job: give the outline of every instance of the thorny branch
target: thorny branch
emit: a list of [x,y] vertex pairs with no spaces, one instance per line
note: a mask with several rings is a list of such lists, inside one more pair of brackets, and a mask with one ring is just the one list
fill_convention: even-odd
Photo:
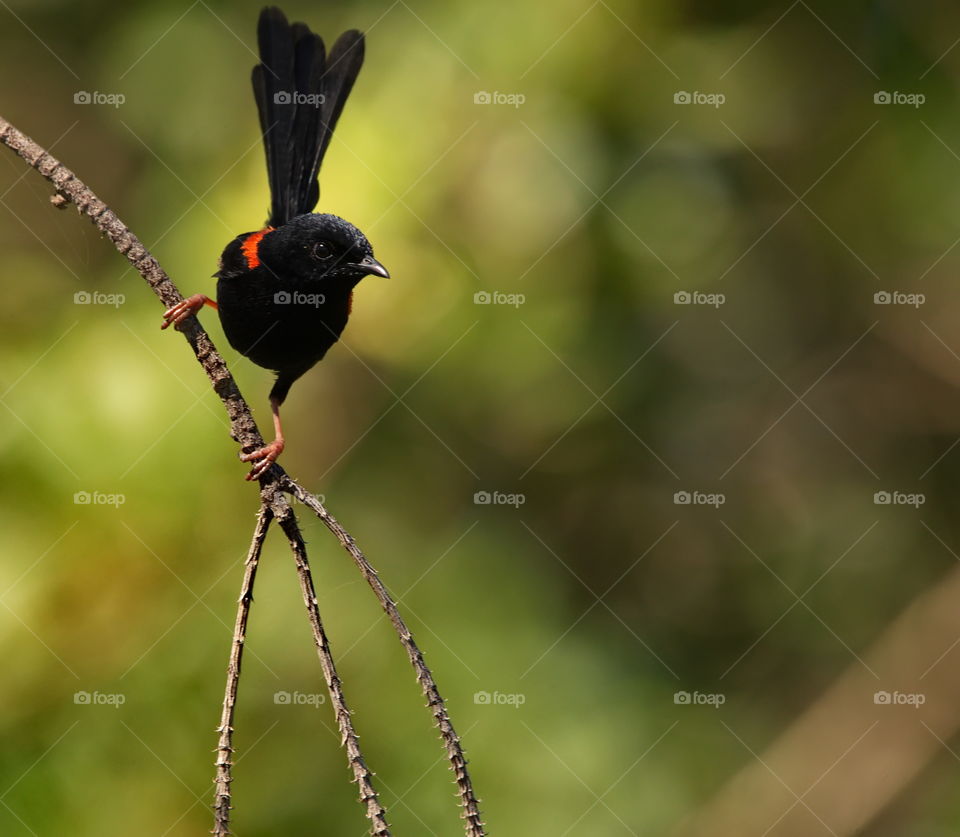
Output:
[[[246,565],[228,671],[216,766],[216,835],[229,835],[229,823],[233,712],[239,680],[241,657],[258,558],[270,522],[275,516],[288,538],[293,551],[315,641],[351,767],[358,782],[362,802],[366,805],[373,836],[386,837],[390,831],[363,759],[321,623],[306,552],[293,509],[282,492],[291,493],[311,509],[347,550],[374,592],[404,646],[438,726],[457,783],[467,837],[486,837],[461,744],[429,668],[387,589],[350,534],[327,511],[323,504],[275,464],[260,479],[262,504]],[[0,140],[54,185],[57,193],[50,199],[56,207],[71,201],[124,255],[168,309],[184,298],[154,257],[108,206],[72,172],[40,146],[0,117]],[[241,445],[242,452],[251,452],[265,444],[249,408],[225,362],[198,320],[193,316],[179,326],[224,405],[230,422],[231,437]]]
[[342,743],[346,750],[360,793],[360,798],[367,808],[367,815],[371,822],[372,833],[378,837],[389,837],[389,831],[384,810],[372,785],[372,776],[364,761],[342,689],[342,683],[336,670],[328,641],[322,624],[304,542],[294,512],[287,503],[285,512],[278,517],[278,522],[286,535],[296,560],[299,579],[321,665],[333,705]]
[[248,619],[253,598],[253,588],[261,551],[273,514],[268,505],[262,505],[260,511],[246,561],[230,655],[220,727],[216,763],[216,785],[214,809],[215,823],[213,834],[217,837],[223,837],[229,834],[229,813],[231,806],[231,783],[233,721]]
[[280,489],[289,492],[314,512],[321,521],[334,535],[350,555],[381,604],[406,651],[439,729],[457,784],[467,837],[484,837],[484,829],[463,750],[431,671],[389,592],[352,537],[327,511],[321,502],[289,477],[284,476],[280,482]]

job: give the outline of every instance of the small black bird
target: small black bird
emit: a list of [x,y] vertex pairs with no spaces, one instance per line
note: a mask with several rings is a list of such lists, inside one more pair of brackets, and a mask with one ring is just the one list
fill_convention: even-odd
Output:
[[285,449],[279,410],[293,382],[318,362],[341,335],[350,314],[353,289],[365,275],[389,276],[388,272],[374,257],[370,243],[356,227],[335,215],[311,213],[319,199],[318,172],[337,121],[361,67],[364,55],[364,37],[356,29],[343,33],[326,56],[323,40],[302,23],[289,24],[281,9],[269,6],[261,12],[258,27],[260,63],[254,67],[252,81],[263,135],[271,197],[270,214],[264,229],[239,235],[223,250],[216,275],[218,302],[198,293],[166,311],[162,328],[179,324],[207,304],[217,309],[230,345],[253,362],[278,374],[270,395],[276,439],[259,450],[240,455],[241,460],[256,463],[246,478],[250,481],[262,475]]

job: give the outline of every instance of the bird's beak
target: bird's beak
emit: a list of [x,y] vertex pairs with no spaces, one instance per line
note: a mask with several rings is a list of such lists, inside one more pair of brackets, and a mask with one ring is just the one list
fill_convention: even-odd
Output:
[[377,275],[384,278],[390,278],[389,272],[381,263],[371,256],[365,256],[357,266],[362,269],[366,274]]

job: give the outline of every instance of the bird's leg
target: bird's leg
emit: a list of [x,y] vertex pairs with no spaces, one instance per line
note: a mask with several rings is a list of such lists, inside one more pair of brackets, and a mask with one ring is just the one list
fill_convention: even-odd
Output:
[[183,300],[163,313],[164,321],[161,325],[161,329],[166,329],[171,325],[178,326],[187,318],[194,315],[205,305],[218,309],[216,301],[203,294],[196,294]]
[[240,454],[241,461],[248,462],[257,461],[246,477],[248,481],[258,479],[277,459],[284,449],[285,445],[281,424],[279,412],[281,400],[275,397],[271,397],[270,402],[272,411],[275,434],[274,441],[257,450],[250,453]]

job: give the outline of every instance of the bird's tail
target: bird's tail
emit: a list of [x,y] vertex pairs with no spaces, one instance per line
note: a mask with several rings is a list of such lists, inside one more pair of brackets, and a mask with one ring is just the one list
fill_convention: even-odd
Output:
[[260,63],[253,68],[252,80],[264,142],[271,195],[271,208],[267,225],[277,227],[299,215],[312,211],[319,199],[318,172],[335,126],[362,65],[364,54],[363,34],[352,29],[339,36],[328,56],[322,39],[302,23],[289,24],[280,8],[268,7],[261,12],[258,27]]

